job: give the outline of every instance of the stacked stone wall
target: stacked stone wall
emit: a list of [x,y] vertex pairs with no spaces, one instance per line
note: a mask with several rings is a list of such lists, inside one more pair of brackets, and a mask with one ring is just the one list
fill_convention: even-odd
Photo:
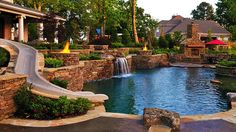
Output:
[[43,75],[48,81],[52,80],[56,78],[63,80],[67,80],[68,81],[68,85],[67,89],[73,91],[81,91],[83,87],[83,67],[80,66],[80,65],[76,65],[74,66],[70,66],[58,68],[45,68],[43,74]]
[[155,55],[139,56],[133,56],[132,60],[132,64],[134,69],[152,69],[156,67],[163,66],[169,66],[168,56],[165,54],[161,54],[159,55]]
[[26,83],[26,76],[22,75],[14,74],[8,74],[0,76],[0,120],[2,120],[11,116],[15,112],[16,108],[14,103],[14,99],[13,99],[16,94],[16,92],[20,89],[22,85]]

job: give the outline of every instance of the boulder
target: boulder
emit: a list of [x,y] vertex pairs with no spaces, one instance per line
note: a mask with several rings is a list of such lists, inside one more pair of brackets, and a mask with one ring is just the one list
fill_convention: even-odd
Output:
[[0,75],[4,75],[6,72],[6,67],[0,67]]
[[143,115],[144,121],[144,125],[149,128],[150,127],[154,125],[163,125],[171,128],[173,132],[174,131],[179,131],[180,129],[180,115],[178,113],[170,111],[160,109],[156,108],[145,108],[144,111],[144,117]]

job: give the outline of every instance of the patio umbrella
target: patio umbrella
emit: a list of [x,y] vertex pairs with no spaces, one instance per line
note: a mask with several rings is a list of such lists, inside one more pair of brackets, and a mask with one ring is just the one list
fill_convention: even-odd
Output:
[[205,44],[210,45],[228,45],[222,41],[218,40],[213,40]]

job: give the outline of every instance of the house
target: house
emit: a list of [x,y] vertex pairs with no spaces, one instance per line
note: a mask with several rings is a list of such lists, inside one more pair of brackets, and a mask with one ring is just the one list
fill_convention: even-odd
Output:
[[[3,38],[9,40],[14,40],[26,42],[28,41],[28,24],[31,23],[42,23],[44,19],[46,16],[47,15],[43,13],[29,8],[23,7],[19,5],[15,4],[13,4],[13,0],[1,0],[0,3],[0,38]],[[56,16],[55,19],[59,21],[64,19],[58,16]]]
[[223,40],[224,41],[228,41],[231,36],[231,33],[221,26],[217,22],[210,20],[194,20],[187,18],[183,18],[182,16],[178,15],[177,16],[173,16],[172,18],[173,19],[160,21],[159,28],[159,33],[156,34],[163,35],[168,34],[172,34],[177,31],[180,31],[185,38],[187,38],[187,26],[193,22],[196,24],[198,24],[198,36],[201,41],[206,41],[208,38],[210,32],[212,38],[215,39]]

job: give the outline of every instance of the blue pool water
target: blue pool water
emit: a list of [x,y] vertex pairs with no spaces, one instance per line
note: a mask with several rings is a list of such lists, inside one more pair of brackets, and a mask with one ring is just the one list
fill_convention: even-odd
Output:
[[143,114],[143,109],[146,107],[153,107],[175,111],[183,115],[203,114],[207,114],[219,112],[228,110],[229,108],[227,97],[225,91],[221,90],[218,85],[211,84],[209,80],[215,79],[215,72],[213,69],[197,68],[180,68],[173,67],[169,68],[159,68],[151,70],[145,70],[137,71],[130,76],[128,76],[121,78],[118,77],[106,80],[92,82],[85,84],[84,90],[92,91],[96,93],[100,93],[105,94],[109,96],[109,100],[105,104],[106,110],[109,112],[115,112],[131,114]]

